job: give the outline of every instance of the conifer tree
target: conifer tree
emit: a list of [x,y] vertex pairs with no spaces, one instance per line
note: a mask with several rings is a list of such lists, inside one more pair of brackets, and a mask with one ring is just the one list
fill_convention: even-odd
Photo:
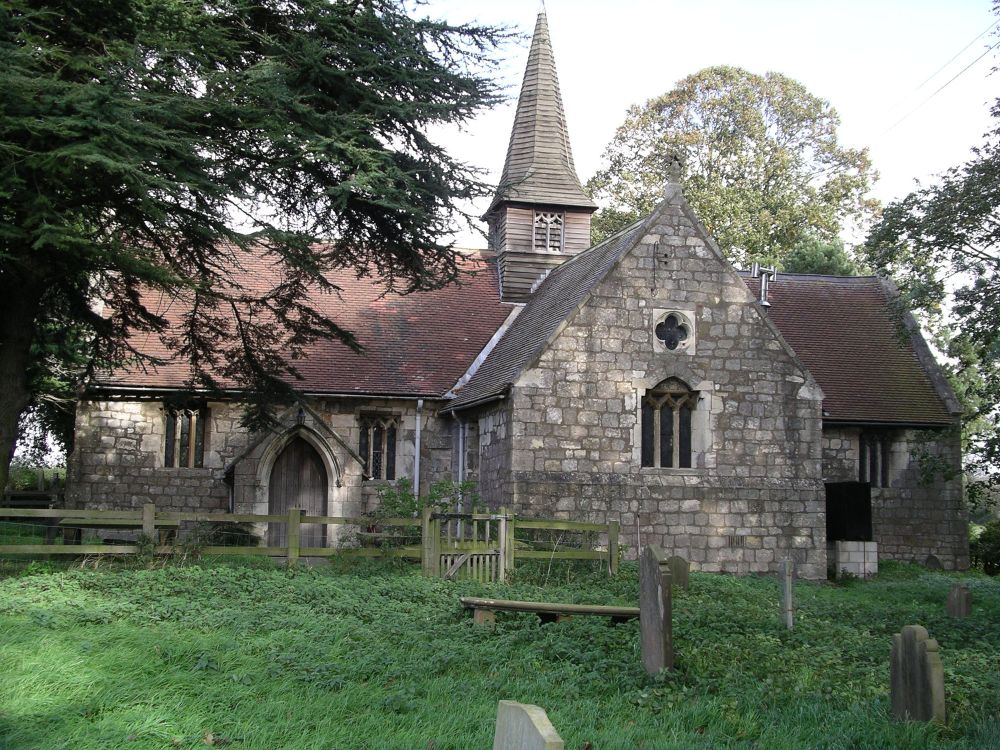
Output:
[[[345,268],[383,277],[390,288],[406,291],[436,287],[457,278],[456,256],[444,241],[460,201],[487,192],[474,170],[454,160],[426,134],[430,126],[464,121],[498,100],[498,89],[484,74],[505,31],[414,18],[403,0],[91,0],[7,0],[0,9],[0,379],[0,487],[5,480],[19,418],[30,405],[47,413],[93,373],[140,356],[129,345],[137,332],[166,337],[165,320],[142,289],[182,295],[191,305],[183,333],[168,342],[195,367],[193,387],[212,388],[221,377],[239,383],[252,407],[247,422],[258,427],[271,404],[294,384],[293,360],[316,338],[336,338],[354,346],[351,334],[309,306],[306,289],[330,289],[326,273]],[[282,283],[258,299],[226,281],[239,253],[253,247],[280,271]],[[236,335],[221,324],[236,321]]]

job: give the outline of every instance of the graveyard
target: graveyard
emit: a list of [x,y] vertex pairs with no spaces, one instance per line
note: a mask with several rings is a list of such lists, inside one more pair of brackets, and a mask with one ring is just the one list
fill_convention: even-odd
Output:
[[[492,747],[499,700],[541,706],[567,748],[806,748],[1000,748],[1000,581],[975,573],[956,574],[888,562],[876,578],[831,584],[691,572],[687,588],[674,584],[670,599],[673,669],[648,673],[644,660],[641,618],[577,615],[542,618],[535,612],[497,610],[489,621],[477,623],[462,597],[511,603],[544,602],[632,609],[639,603],[640,566],[625,562],[615,577],[586,563],[533,561],[503,585],[427,577],[402,563],[351,560],[287,569],[265,561],[218,561],[181,564],[151,560],[86,568],[61,562],[5,563],[0,593],[0,748],[239,748],[463,750]],[[907,625],[921,625],[939,648],[947,721],[894,721],[890,688],[890,656],[894,640]],[[794,626],[790,628],[783,587],[794,591]]]

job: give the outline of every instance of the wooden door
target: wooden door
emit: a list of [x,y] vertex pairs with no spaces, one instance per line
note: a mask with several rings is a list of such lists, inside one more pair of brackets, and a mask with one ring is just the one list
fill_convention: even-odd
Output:
[[[314,447],[298,436],[289,443],[275,461],[269,481],[269,514],[287,514],[288,510],[295,507],[305,510],[307,515],[326,515],[328,483],[328,478],[322,459]],[[316,524],[301,524],[300,547],[325,547],[325,526]],[[270,523],[268,535],[268,546],[281,547],[287,544],[287,524]]]

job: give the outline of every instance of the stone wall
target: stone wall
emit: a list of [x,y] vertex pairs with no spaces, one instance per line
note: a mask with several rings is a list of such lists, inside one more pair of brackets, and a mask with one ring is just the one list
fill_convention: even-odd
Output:
[[511,409],[509,403],[501,402],[499,406],[495,406],[479,415],[476,428],[479,450],[478,471],[469,474],[478,481],[481,502],[491,508],[495,509],[503,505],[509,506],[512,500],[511,481],[511,450],[513,434],[511,428]]
[[[924,430],[908,429],[890,432],[889,487],[872,487],[872,528],[880,559],[925,563],[932,554],[948,569],[966,569],[969,564],[967,515],[963,501],[962,479],[957,474],[962,465],[958,433],[950,430]],[[861,429],[844,427],[824,429],[824,480],[829,481],[859,481],[859,442]],[[922,477],[918,456],[923,453],[935,456],[956,473],[953,478],[945,478],[939,473],[931,477]]]
[[[700,570],[744,573],[776,570],[779,558],[793,557],[806,578],[826,576],[824,497],[821,479],[821,393],[761,311],[744,284],[697,227],[690,210],[676,201],[662,209],[640,244],[614,267],[528,371],[523,372],[511,391],[513,503],[520,512],[595,521],[620,520],[626,546],[654,542],[689,559]],[[644,391],[671,376],[681,379],[699,395],[693,418],[693,469],[641,468],[640,400]],[[694,340],[686,351],[669,351],[658,345],[653,329],[665,311],[680,311],[694,321]]]
[[[260,461],[274,459],[274,441],[288,438],[295,429],[306,431],[328,465],[330,494],[328,512],[334,515],[357,515],[376,508],[379,488],[387,482],[363,479],[361,465],[350,453],[358,450],[360,435],[359,415],[368,412],[392,413],[400,417],[396,449],[396,478],[413,477],[416,428],[416,402],[412,400],[321,399],[313,402],[313,408],[299,427],[296,408],[285,414],[283,428],[264,436],[252,436],[239,426],[240,404],[211,401],[205,439],[204,468],[168,468],[164,466],[165,417],[161,401],[82,400],[77,408],[75,449],[69,461],[67,500],[74,507],[129,509],[151,501],[161,510],[227,512],[230,504],[230,486],[225,480],[225,469],[232,467],[233,503],[237,512],[267,513],[267,468]],[[421,437],[421,490],[426,493],[431,483],[440,479],[451,479],[451,420],[441,420],[436,414],[437,403],[424,403]]]

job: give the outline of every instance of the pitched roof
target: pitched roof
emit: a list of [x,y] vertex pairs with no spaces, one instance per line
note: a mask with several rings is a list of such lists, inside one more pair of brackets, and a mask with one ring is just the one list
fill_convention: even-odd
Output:
[[468,382],[449,405],[448,409],[460,408],[484,401],[501,394],[514,382],[523,369],[529,366],[562,324],[581,303],[589,292],[628,251],[642,235],[645,220],[634,224],[603,242],[577,255],[551,271],[532,295],[525,307]]
[[[408,396],[440,397],[455,384],[508,316],[512,306],[498,300],[496,267],[491,254],[479,252],[462,257],[462,268],[475,274],[464,276],[460,283],[435,290],[402,295],[388,293],[372,278],[359,278],[349,270],[327,277],[342,290],[337,294],[313,294],[310,302],[346,330],[353,332],[366,351],[360,356],[338,341],[317,341],[310,349],[308,357],[293,362],[303,378],[291,384],[305,393],[370,394]],[[148,335],[132,341],[143,353],[166,360],[165,364],[142,371],[137,368],[119,370],[100,379],[96,386],[142,388],[184,388],[191,374],[187,364],[173,356],[157,335]],[[247,259],[236,283],[256,294],[273,287],[277,277],[269,262],[260,257]],[[165,315],[174,325],[179,324],[186,306],[180,301],[157,293],[157,298],[148,298],[147,304]]]
[[[783,273],[769,285],[767,314],[819,383],[824,393],[824,420],[828,422],[889,423],[919,425],[953,424],[952,411],[959,407],[917,329],[907,314],[902,321],[895,308],[893,294],[878,277],[847,277]],[[742,274],[751,292],[759,293],[759,281]]]
[[575,170],[546,16],[543,10],[538,16],[525,71],[501,181],[490,211],[503,201],[512,201],[596,208],[595,204],[583,189]]

